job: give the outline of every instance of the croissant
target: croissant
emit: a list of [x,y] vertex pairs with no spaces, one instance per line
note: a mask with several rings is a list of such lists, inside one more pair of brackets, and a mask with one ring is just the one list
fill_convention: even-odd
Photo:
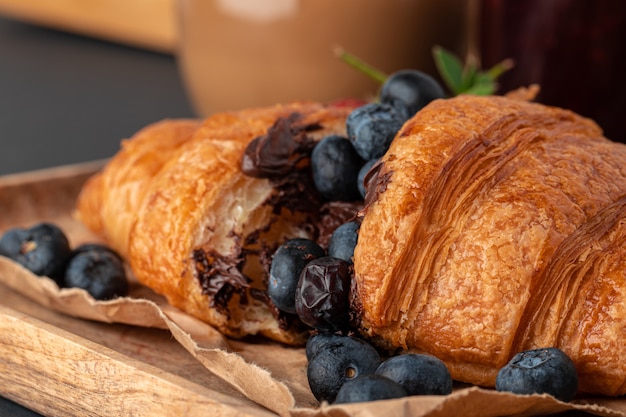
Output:
[[128,255],[129,233],[136,212],[147,190],[146,182],[160,170],[173,152],[189,139],[200,125],[200,121],[189,119],[168,119],[147,126],[136,133],[131,140],[123,141],[121,150],[117,154],[108,164],[105,171],[89,178],[79,199],[77,214],[82,222],[124,256]]
[[308,333],[297,321],[278,312],[266,296],[267,268],[272,251],[288,237],[306,237],[323,241],[336,226],[351,218],[357,210],[360,229],[354,256],[353,305],[360,333],[382,347],[430,353],[444,360],[456,380],[492,387],[498,370],[518,351],[538,347],[559,346],[576,362],[582,391],[605,395],[626,394],[626,348],[621,340],[626,330],[626,249],[626,146],[607,140],[594,122],[566,110],[510,98],[462,96],[430,103],[405,124],[381,161],[368,173],[366,205],[325,203],[316,197],[307,172],[309,151],[319,139],[329,134],[345,134],[345,119],[353,107],[337,107],[308,102],[216,114],[201,122],[190,120],[167,120],[147,127],[126,142],[106,167],[87,182],[78,199],[76,216],[127,258],[138,280],[165,296],[169,302],[236,338],[255,333],[289,344],[301,343]]
[[626,209],[626,146],[606,139],[595,122],[563,109],[501,97],[460,97],[432,102],[406,123],[379,164],[369,173],[366,206],[360,213],[361,225],[354,257],[356,306],[360,314],[362,332],[384,347],[431,353],[445,362],[455,380],[493,387],[498,370],[519,350],[552,346],[561,348],[573,359],[580,376],[580,391],[605,395],[626,394]]
[[312,146],[323,137],[332,134],[345,135],[345,119],[353,108],[349,105],[333,106],[310,102],[298,102],[284,105],[215,114],[201,122],[192,120],[167,120],[148,126],[123,143],[120,150],[99,173],[90,178],[81,191],[77,202],[76,217],[125,257],[138,281],[166,297],[169,303],[211,324],[231,337],[259,334],[289,344],[303,343],[308,332],[298,320],[277,311],[267,296],[267,266],[272,253],[288,238],[328,239],[331,230],[355,214],[356,207],[339,204],[326,204],[312,192],[313,186],[308,174],[308,159]]

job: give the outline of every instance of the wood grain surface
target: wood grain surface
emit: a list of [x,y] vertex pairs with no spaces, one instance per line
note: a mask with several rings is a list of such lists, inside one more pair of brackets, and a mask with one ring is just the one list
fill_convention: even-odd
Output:
[[9,398],[43,414],[52,416],[83,415],[106,416],[178,416],[225,415],[275,416],[275,414],[264,411],[210,373],[163,330],[140,328],[122,325],[111,325],[84,321],[63,316],[43,309],[29,300],[0,286],[0,369],[0,390]]

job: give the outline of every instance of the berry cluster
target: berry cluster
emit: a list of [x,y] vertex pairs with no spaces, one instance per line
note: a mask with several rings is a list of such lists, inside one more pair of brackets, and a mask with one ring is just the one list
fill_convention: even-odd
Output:
[[331,333],[319,333],[309,338],[306,347],[306,353],[308,361],[307,372],[310,387],[317,400],[333,403],[344,403],[369,401],[405,397],[411,395],[446,395],[452,391],[452,380],[447,368],[443,362],[433,356],[408,353],[390,357],[384,360],[375,348],[363,340],[350,336]]
[[417,112],[431,101],[445,96],[444,90],[436,80],[425,73],[415,70],[403,70],[390,75],[382,85],[378,101],[366,104],[354,110],[349,116],[346,122],[347,138],[341,136],[333,135],[325,138],[316,145],[311,156],[311,165],[314,183],[318,191],[325,199],[347,201],[356,200],[365,196],[364,178],[366,173],[377,160],[385,154],[395,136],[405,122]]
[[[385,154],[397,132],[408,119],[432,100],[445,97],[443,88],[431,77],[417,70],[405,70],[393,74],[383,83],[378,101],[363,105],[353,110],[346,120],[347,137],[332,135],[326,137],[316,144],[311,153],[311,173],[316,190],[327,201],[355,201],[365,198],[365,176],[378,159]],[[276,308],[288,314],[297,314],[302,322],[319,331],[347,331],[350,319],[349,296],[352,271],[352,259],[357,241],[359,223],[349,222],[335,229],[330,240],[327,254],[317,242],[305,239],[293,239],[283,244],[274,254],[269,272],[268,295]]]
[[63,231],[56,225],[49,223],[40,223],[28,228],[13,228],[6,231],[0,239],[0,255],[7,257],[39,276],[46,276],[52,279],[61,287],[75,287],[84,289],[93,297],[98,300],[105,300],[127,295],[129,288],[126,273],[122,259],[118,254],[108,247],[100,244],[84,244],[72,249],[68,239]]
[[[310,388],[317,400],[332,403],[341,403],[364,402],[418,395],[446,395],[452,392],[453,381],[447,367],[440,359],[426,354],[404,353],[383,359],[377,350],[365,341],[351,336],[332,333],[319,333],[309,338],[306,347],[306,355],[308,360],[307,373]],[[576,369],[570,358],[558,348],[547,348],[530,350],[518,353],[499,371],[496,382],[496,390],[524,395],[535,394],[549,394],[561,401],[567,402],[573,400],[578,388],[578,378]]]
[[[276,308],[287,314],[296,314],[303,323],[311,327],[317,333],[307,342],[308,378],[312,392],[318,400],[332,402],[349,402],[391,398],[417,394],[448,394],[452,388],[452,381],[444,363],[430,356],[418,355],[403,355],[383,361],[377,350],[365,341],[348,335],[353,331],[351,324],[350,297],[353,257],[358,238],[359,222],[351,221],[338,227],[332,234],[326,251],[315,241],[299,238],[289,240],[279,247],[273,255],[269,273],[268,296]],[[332,135],[321,140],[314,148],[311,155],[311,170],[316,189],[327,201],[353,201],[365,198],[365,174],[387,150],[392,140],[405,122],[430,101],[444,96],[443,90],[434,79],[418,71],[401,71],[389,77],[383,85],[378,102],[363,105],[352,112],[346,122],[347,137]]]
[[[297,315],[303,323],[319,331],[347,331],[350,327],[350,285],[352,277],[351,261],[329,255],[314,241],[300,238],[288,240],[279,247],[272,258],[268,286],[268,296],[276,307],[283,312]],[[335,251],[351,257],[356,243],[356,235],[351,239],[346,239],[343,232],[349,225],[348,223],[331,237],[331,244]]]

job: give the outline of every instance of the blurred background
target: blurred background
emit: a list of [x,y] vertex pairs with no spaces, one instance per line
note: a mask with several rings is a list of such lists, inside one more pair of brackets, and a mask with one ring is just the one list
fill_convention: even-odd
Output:
[[411,67],[436,75],[431,49],[436,43],[464,58],[471,53],[487,68],[504,59],[513,58],[516,66],[501,78],[501,92],[534,83],[542,85],[538,101],[569,108],[596,120],[612,140],[626,142],[626,84],[620,78],[626,71],[626,0],[329,0],[57,0],[51,3],[31,0],[0,0],[0,175],[109,157],[119,149],[119,142],[147,124],[165,118],[203,116],[215,111],[301,99],[331,100],[354,96],[367,99],[376,93],[377,84],[333,56],[333,47],[340,47],[386,72]]
[[110,157],[118,150],[120,140],[128,137],[145,125],[163,118],[203,116],[215,111],[270,104],[295,99],[313,99],[326,101],[353,96],[367,98],[375,94],[378,84],[341,62],[332,51],[338,45],[386,71],[412,67],[434,73],[431,49],[436,42],[454,50],[464,48],[466,0],[343,0],[338,4],[333,0],[59,0],[52,2],[28,0],[0,0],[0,175]]
[[[105,158],[119,149],[119,141],[149,123],[168,117],[191,117],[193,113],[180,80],[173,54],[173,18],[171,12],[153,20],[146,30],[135,26],[130,32],[122,26],[119,18],[107,14],[89,6],[90,0],[45,2],[0,0],[0,175]],[[111,0],[110,5],[122,13],[122,1]],[[141,19],[137,10],[134,20],[145,23],[151,19]]]
[[479,35],[476,43],[484,66],[489,67],[507,56],[515,59],[515,67],[503,75],[500,81],[502,91],[533,83],[540,84],[541,89],[536,101],[570,109],[584,116],[594,119],[604,130],[606,136],[615,141],[626,142],[626,83],[622,81],[626,70],[626,1],[620,0],[478,0]]

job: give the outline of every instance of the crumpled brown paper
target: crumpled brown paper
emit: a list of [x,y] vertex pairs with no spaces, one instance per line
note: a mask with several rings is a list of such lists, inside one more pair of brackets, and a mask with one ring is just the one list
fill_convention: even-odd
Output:
[[10,260],[0,256],[0,283],[18,292],[43,306],[71,316],[103,322],[167,329],[182,346],[211,372],[229,383],[254,402],[282,417],[379,417],[408,417],[461,415],[469,417],[549,415],[576,410],[599,416],[626,416],[626,398],[577,398],[573,403],[562,403],[547,395],[519,396],[476,387],[459,387],[449,396],[418,396],[368,403],[341,405],[317,404],[308,387],[306,380],[306,359],[303,350],[273,344],[249,346],[246,342],[228,339],[210,326],[168,305],[163,298],[137,283],[133,283],[130,296],[108,301],[96,301],[85,291],[78,289],[59,289],[52,279],[38,277]]

